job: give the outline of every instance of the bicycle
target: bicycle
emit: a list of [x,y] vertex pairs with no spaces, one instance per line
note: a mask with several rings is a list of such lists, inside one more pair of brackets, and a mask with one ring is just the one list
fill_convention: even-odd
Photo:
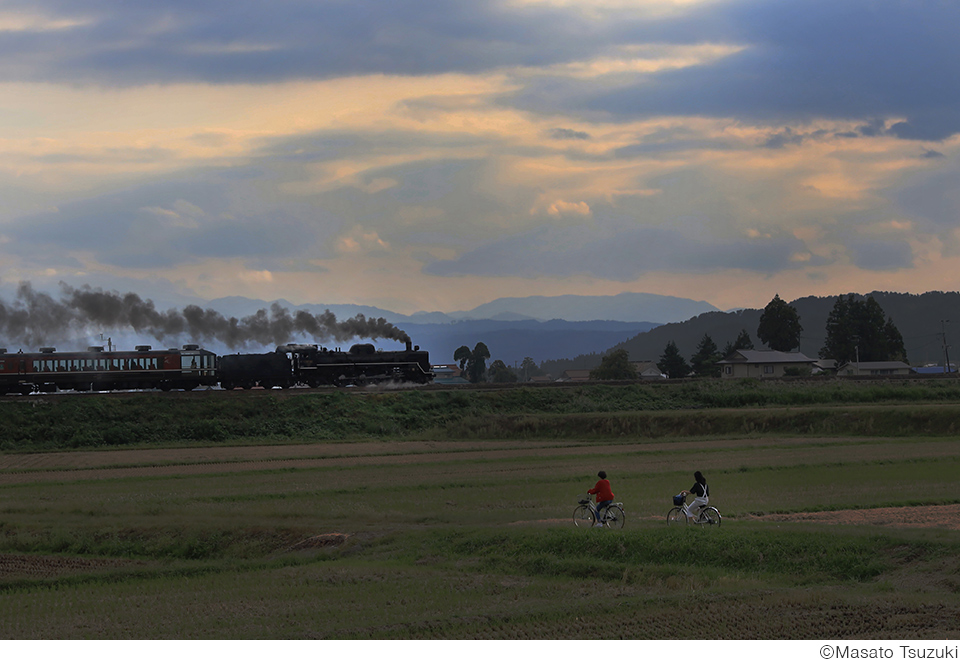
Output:
[[681,493],[673,497],[674,507],[667,513],[667,519],[668,525],[685,524],[690,523],[698,525],[719,526],[723,520],[719,510],[712,506],[703,507],[695,519],[691,520],[687,517],[684,507],[686,496]]
[[602,515],[602,519],[598,518],[595,504],[588,499],[579,499],[579,506],[575,510],[573,516],[574,522],[577,527],[592,527],[598,523],[604,527],[614,529],[620,529],[624,527],[625,517],[622,502],[615,502],[606,507]]

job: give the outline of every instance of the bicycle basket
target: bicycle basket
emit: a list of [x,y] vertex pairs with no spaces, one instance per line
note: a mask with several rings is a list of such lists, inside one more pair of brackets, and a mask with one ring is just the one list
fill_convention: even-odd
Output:
[[585,505],[589,503],[589,500],[587,499],[582,499],[578,500],[578,503],[582,505]]
[[685,500],[685,496],[683,494],[679,494],[674,496],[673,497],[673,502],[675,506],[681,506],[683,505]]

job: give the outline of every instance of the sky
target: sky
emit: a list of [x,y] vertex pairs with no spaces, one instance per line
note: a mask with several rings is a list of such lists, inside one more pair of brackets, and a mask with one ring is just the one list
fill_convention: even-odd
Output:
[[850,292],[960,290],[960,4],[951,0],[268,0],[0,0],[0,284],[55,290],[59,282],[173,302],[234,296],[307,303],[372,305],[400,313],[466,310],[499,297],[651,293],[703,300],[721,308],[762,307],[773,297],[832,296]]

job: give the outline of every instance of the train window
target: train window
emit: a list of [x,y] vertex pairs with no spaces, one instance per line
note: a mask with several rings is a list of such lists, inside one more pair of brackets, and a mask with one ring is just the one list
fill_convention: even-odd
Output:
[[189,356],[185,355],[181,355],[181,365],[183,369],[197,369],[198,367],[196,355]]

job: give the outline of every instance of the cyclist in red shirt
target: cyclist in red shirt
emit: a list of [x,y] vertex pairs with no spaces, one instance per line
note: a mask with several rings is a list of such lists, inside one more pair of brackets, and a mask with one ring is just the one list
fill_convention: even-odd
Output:
[[605,471],[602,470],[598,472],[599,480],[593,488],[587,491],[587,493],[596,496],[596,501],[597,517],[595,523],[597,525],[602,525],[601,521],[603,516],[604,510],[614,501],[614,495]]

